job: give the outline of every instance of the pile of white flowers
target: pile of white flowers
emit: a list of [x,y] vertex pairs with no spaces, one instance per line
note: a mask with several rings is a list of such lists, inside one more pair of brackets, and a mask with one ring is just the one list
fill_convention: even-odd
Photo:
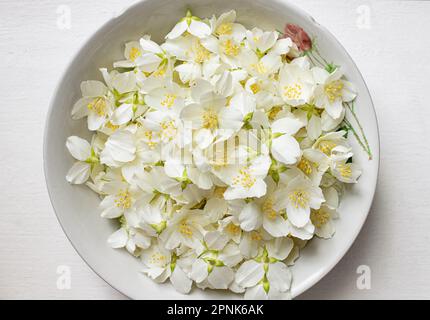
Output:
[[344,79],[340,69],[327,70],[314,65],[290,38],[282,36],[278,31],[248,30],[236,21],[236,13],[232,11],[204,20],[188,14],[172,29],[161,46],[146,36],[125,45],[125,60],[114,62],[114,70],[100,69],[105,82],[85,81],[81,84],[82,98],[73,106],[72,119],[87,118],[89,130],[94,133],[90,142],[72,135],[65,144],[76,161],[66,176],[71,184],[86,184],[101,197],[101,217],[118,220],[120,228],[109,237],[108,242],[113,248],[124,248],[142,261],[142,271],[157,282],[169,280],[179,292],[188,293],[194,282],[198,288],[229,289],[238,293],[244,292],[247,299],[288,299],[292,278],[289,268],[299,256],[299,252],[312,237],[330,238],[334,233],[334,224],[343,183],[356,183],[361,173],[352,162],[352,152],[341,126],[345,116],[345,103],[354,100],[356,95],[353,85]]

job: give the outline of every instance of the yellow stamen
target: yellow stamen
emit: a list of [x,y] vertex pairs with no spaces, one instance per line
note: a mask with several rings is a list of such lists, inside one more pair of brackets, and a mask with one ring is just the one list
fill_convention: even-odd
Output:
[[260,233],[256,231],[255,231],[251,233],[251,239],[255,241],[259,241],[262,240],[262,237]]
[[267,72],[267,69],[264,64],[261,61],[256,64],[251,64],[251,68],[255,69],[259,74],[263,74]]
[[352,172],[351,165],[349,164],[338,164],[337,167],[342,177],[349,178],[352,176]]
[[165,264],[166,260],[166,256],[161,254],[162,253],[157,252],[152,254],[150,260],[150,264],[161,265]]
[[307,175],[309,175],[314,171],[312,170],[316,167],[314,163],[305,158],[302,158],[298,164],[297,167],[303,172]]
[[88,109],[95,112],[98,116],[102,116],[106,115],[106,110],[107,106],[105,98],[100,97],[95,99],[90,103],[87,106]]
[[113,124],[109,121],[110,122],[107,122],[105,126],[107,126],[105,127],[114,131],[116,131],[119,127],[119,125],[115,125]]
[[282,110],[282,107],[280,106],[274,106],[276,107],[272,107],[268,114],[268,117],[270,121],[273,121],[281,110]]
[[256,180],[256,178],[255,178],[251,175],[249,167],[246,167],[239,170],[239,175],[233,178],[233,184],[236,185],[240,185],[245,188],[249,189],[255,184]]
[[301,97],[303,90],[303,89],[302,85],[298,83],[294,83],[294,84],[287,86],[284,87],[284,95],[289,99],[298,99]]
[[323,209],[318,209],[320,210],[312,210],[311,213],[310,218],[312,223],[315,227],[320,228],[328,222],[330,218],[330,214]]
[[232,34],[233,24],[234,23],[224,23],[217,27],[217,28],[215,32],[218,35],[228,35]]
[[292,203],[295,208],[303,208],[307,207],[310,199],[309,198],[309,193],[303,190],[295,190],[295,191],[291,193],[288,195],[289,199]]
[[193,47],[193,52],[194,50],[195,56],[194,61],[197,63],[202,63],[208,60],[210,56],[210,52],[204,47],[201,45],[200,41],[199,41],[195,43]]
[[188,224],[186,220],[184,220],[180,223],[179,228],[179,232],[183,235],[189,238],[192,237],[193,233],[192,229],[191,228]]
[[273,200],[270,196],[263,204],[262,206],[262,210],[266,217],[272,220],[276,219],[277,215],[277,213],[275,209],[274,211],[273,204]]
[[202,116],[203,124],[203,128],[209,129],[213,129],[217,127],[218,125],[218,117],[216,113],[212,110],[208,110],[204,112]]
[[232,40],[229,39],[225,41],[223,45],[224,45],[224,53],[229,56],[237,56],[239,53],[240,48],[238,45],[234,44]]
[[327,140],[325,141],[321,141],[318,145],[318,149],[324,153],[325,154],[329,156],[330,156],[332,149],[336,147],[336,143],[335,143],[332,141]]
[[157,69],[157,70],[153,72],[153,75],[156,77],[160,77],[164,75],[165,75],[165,74],[167,70],[167,65],[163,66],[165,67],[161,67]]
[[130,193],[127,191],[120,190],[120,192],[116,195],[115,204],[118,208],[127,209],[128,209],[131,207],[131,203],[132,201]]
[[175,94],[169,94],[171,93],[167,94],[166,94],[164,99],[161,101],[161,105],[165,107],[170,108],[172,107],[177,97]]
[[168,121],[166,121],[161,123],[162,132],[161,136],[163,140],[167,140],[170,141],[176,136],[177,132],[177,127],[175,126],[175,122],[172,120]]
[[255,94],[257,94],[261,89],[261,88],[257,82],[255,83],[254,83],[251,85],[250,86],[251,91]]
[[214,190],[213,195],[216,198],[223,198],[224,192],[226,191],[227,187],[220,187],[216,186]]
[[154,135],[153,131],[145,131],[144,134],[144,140],[148,147],[152,149],[156,147],[158,143],[155,141],[153,141],[154,137]]
[[231,223],[226,227],[226,231],[231,234],[234,235],[238,234],[240,231],[241,230],[240,227],[235,225],[236,224]]
[[132,48],[131,49],[129,54],[130,60],[134,62],[137,58],[141,56],[141,52],[138,48],[134,47]]
[[336,80],[325,86],[324,90],[330,102],[332,103],[339,98],[343,97],[342,96],[342,91],[344,87],[344,85],[342,81],[340,80]]

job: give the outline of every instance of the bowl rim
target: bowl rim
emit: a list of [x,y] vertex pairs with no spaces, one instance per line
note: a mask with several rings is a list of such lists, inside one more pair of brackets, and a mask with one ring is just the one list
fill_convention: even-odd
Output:
[[[360,222],[360,226],[353,235],[349,238],[349,242],[345,245],[343,250],[338,251],[336,259],[333,259],[332,263],[325,265],[322,272],[318,272],[315,276],[309,278],[308,281],[292,294],[292,298],[298,297],[316,284],[332,270],[343,258],[350,249],[361,231],[367,219],[374,201],[380,172],[380,137],[378,117],[374,105],[373,100],[366,82],[360,70],[348,52],[336,37],[324,26],[320,24],[308,13],[297,5],[287,0],[270,0],[273,2],[280,2],[291,10],[295,14],[313,24],[316,28],[321,30],[328,37],[337,44],[353,65],[367,92],[370,101],[370,105],[375,121],[376,129],[375,144],[376,148],[373,153],[373,157],[372,162],[376,160],[376,171],[375,180],[370,192],[372,192],[372,197],[365,211]],[[104,282],[127,298],[134,299],[131,295],[127,294],[124,289],[121,289],[111,283],[94,268],[83,256],[71,239],[71,237],[62,222],[53,201],[53,191],[48,180],[48,173],[49,169],[47,161],[48,146],[47,143],[50,120],[54,109],[55,100],[60,87],[67,76],[67,72],[79,55],[79,53],[101,34],[119,18],[126,15],[144,3],[152,0],[141,0],[129,6],[118,14],[112,17],[101,25],[97,30],[87,37],[73,54],[60,76],[51,97],[45,120],[43,139],[43,167],[45,182],[51,204],[57,220],[71,245],[80,257],[91,270],[101,278]]]

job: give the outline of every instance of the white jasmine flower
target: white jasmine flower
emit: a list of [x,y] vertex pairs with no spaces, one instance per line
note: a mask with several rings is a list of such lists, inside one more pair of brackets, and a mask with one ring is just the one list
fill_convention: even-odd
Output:
[[147,193],[162,194],[167,197],[179,197],[183,191],[181,187],[181,182],[169,177],[165,173],[164,168],[160,166],[153,166],[150,170],[146,170],[138,173],[138,177],[137,184],[143,191]]
[[66,176],[66,180],[70,183],[75,184],[82,184],[86,182],[90,176],[92,169],[97,167],[97,171],[100,171],[99,165],[99,161],[98,157],[95,152],[95,151],[87,141],[81,138],[74,136],[70,136],[66,142],[66,146],[70,153],[77,161],[71,168],[68,172]]
[[211,172],[205,172],[198,169],[197,167],[193,166],[188,166],[186,170],[187,170],[187,175],[190,181],[195,184],[198,188],[205,190],[210,190],[213,186],[213,176]]
[[330,165],[329,159],[321,150],[315,149],[310,148],[303,151],[302,156],[300,160],[297,164],[297,168],[301,170],[311,180],[314,185],[319,185],[321,181],[323,175],[328,169]]
[[340,131],[333,132],[327,133],[328,134],[322,136],[318,139],[315,142],[312,147],[315,149],[318,149],[325,154],[330,157],[333,155],[333,151],[336,151],[339,146],[349,150],[349,147],[346,140],[345,136],[346,132],[342,130]]
[[277,191],[285,196],[279,197],[279,201],[274,206],[276,210],[286,209],[288,219],[295,227],[304,227],[310,220],[310,213],[311,209],[320,209],[321,203],[325,201],[322,191],[318,186],[314,186],[309,179],[301,175],[297,175],[294,179],[290,181],[285,189],[280,189]]
[[297,106],[309,103],[314,91],[314,82],[309,61],[307,57],[294,59],[291,63],[283,65],[279,73],[279,91],[280,95],[286,103],[293,106]]
[[142,262],[144,265],[142,272],[149,276],[153,280],[160,283],[165,282],[169,277],[171,283],[178,292],[185,294],[190,292],[192,285],[192,280],[189,279],[187,270],[192,261],[193,257],[189,255],[177,256],[175,252],[171,252],[165,249],[164,248],[162,243],[159,242],[154,244],[148,249],[143,251],[141,257]]
[[137,64],[139,71],[149,73],[154,73],[158,71],[162,65],[168,63],[168,58],[165,53],[161,46],[151,40],[149,36],[145,36],[140,39],[140,45],[143,51],[143,55],[137,58]]
[[157,88],[149,92],[145,97],[145,103],[149,106],[157,110],[164,112],[170,113],[173,115],[179,115],[184,105],[185,92],[179,85],[173,82],[168,82],[166,86],[161,88]]
[[311,211],[311,216],[310,216],[312,224],[315,226],[315,234],[319,237],[326,239],[330,238],[334,235],[335,231],[333,220],[338,218],[338,215],[336,211],[324,205],[322,205],[320,209],[314,210]]
[[267,242],[266,249],[269,257],[282,261],[286,259],[289,255],[292,249],[293,249],[294,243],[292,239],[287,237],[281,237],[283,238],[279,238],[273,239]]
[[278,197],[282,195],[278,194],[275,194],[276,187],[275,183],[271,178],[266,179],[267,188],[267,192],[265,196],[245,205],[238,218],[240,223],[240,227],[245,231],[250,231],[257,230],[262,226],[272,237],[280,237],[287,236],[290,230],[286,219],[285,218],[285,212],[279,211],[274,209],[274,205],[279,201]]
[[221,174],[223,181],[229,185],[224,194],[226,200],[242,199],[246,198],[255,197],[259,198],[265,195],[267,187],[264,179],[267,175],[271,162],[270,157],[262,155],[252,159],[249,163],[232,165],[222,170]]
[[166,175],[179,181],[187,183],[188,179],[187,172],[188,166],[191,166],[191,155],[187,149],[183,149],[178,147],[174,147],[165,155],[163,155],[164,165],[163,164],[164,170]]
[[278,38],[278,33],[274,31],[271,32],[267,31],[266,32],[258,28],[254,28],[251,30],[246,30],[246,38],[248,46],[254,51],[260,55],[262,55],[271,49],[275,44]]
[[81,83],[81,90],[83,97],[77,101],[73,107],[71,114],[73,119],[80,119],[84,117],[88,117],[88,129],[92,131],[100,129],[103,126],[110,116],[112,112],[114,103],[113,102],[112,96],[106,85],[99,81],[85,81]]
[[211,32],[211,28],[199,18],[192,15],[190,11],[188,11],[186,16],[177,24],[175,26],[166,37],[166,39],[173,39],[177,38],[183,34],[183,33],[187,32],[199,38],[203,38],[208,36]]
[[210,20],[210,22],[213,34],[218,37],[227,35],[232,37],[238,41],[240,41],[243,39],[243,35],[247,32],[244,26],[240,24],[235,22],[236,20],[236,12],[233,10],[222,14],[217,19],[214,15]]
[[344,107],[339,118],[335,119],[328,114],[326,110],[323,111],[321,115],[321,128],[323,132],[329,132],[337,129],[345,118],[345,113],[346,111]]
[[239,244],[241,240],[242,233],[242,229],[240,227],[240,223],[236,216],[228,216],[227,217],[219,221],[220,228],[221,232],[227,236],[230,241],[231,239],[234,243]]
[[112,219],[120,217],[125,214],[128,214],[134,210],[134,205],[140,195],[140,190],[135,186],[130,186],[125,182],[123,181],[114,183],[105,197],[101,202],[100,207],[102,211],[100,215],[104,218]]
[[226,107],[226,99],[221,96],[212,93],[208,93],[202,97],[198,103],[193,103],[188,105],[182,110],[181,115],[182,120],[190,123],[192,128],[197,131],[195,134],[195,139],[199,147],[203,149],[210,145],[218,134],[222,134],[224,140],[228,139],[231,135],[239,130],[242,125],[242,115],[237,109]]
[[158,68],[148,76],[147,76],[141,72],[138,72],[137,75],[141,75],[141,81],[137,84],[139,84],[141,94],[145,95],[154,90],[169,86],[172,80],[173,76],[175,59],[163,59]]
[[221,61],[228,65],[231,68],[238,68],[243,66],[244,57],[248,49],[244,48],[242,45],[242,41],[245,37],[245,32],[239,37],[235,37],[228,35],[221,35],[218,39],[214,36],[210,36],[206,38],[202,39],[201,43],[206,49],[220,57]]
[[169,250],[165,249],[163,245],[159,242],[154,244],[150,247],[142,252],[141,259],[144,265],[142,272],[149,276],[152,279],[158,282],[165,282],[170,275],[171,253]]
[[125,247],[130,254],[136,255],[136,248],[145,249],[150,248],[151,242],[151,238],[144,233],[144,231],[134,226],[128,221],[126,217],[123,217],[120,222],[121,222],[121,228],[116,231],[108,238],[107,242],[111,247],[116,249]]
[[[235,281],[242,287],[247,288],[245,295],[245,299],[285,299],[289,298],[288,290],[289,290],[291,283],[291,273],[286,265],[275,258],[269,255],[268,251],[264,249],[261,255],[257,258],[253,260],[249,260],[243,263],[238,270],[235,277]],[[289,240],[288,245],[279,243],[278,246],[282,246],[291,250],[293,248]],[[283,253],[285,257],[288,255],[289,251]],[[272,250],[277,253],[279,250]]]
[[239,245],[239,248],[242,255],[247,258],[255,258],[258,254],[262,246],[264,246],[264,243],[272,238],[272,237],[262,230],[261,229],[255,231],[247,232],[243,232],[242,239]]
[[285,164],[293,164],[297,162],[301,155],[301,152],[299,144],[293,136],[299,129],[303,127],[303,123],[299,120],[293,117],[286,117],[275,121],[271,127],[274,137],[271,143],[271,152],[273,156],[276,160],[281,162]]
[[117,103],[118,107],[114,109],[114,110],[109,122],[105,124],[101,131],[108,135],[110,135],[118,129],[122,128],[126,125],[140,117],[143,113],[147,111],[147,107],[143,105],[143,98],[140,93],[136,91],[132,91],[122,95],[117,99]]
[[243,119],[244,118],[250,114],[253,114],[256,110],[256,100],[253,96],[253,95],[246,91],[242,90],[241,91],[235,94],[230,100],[229,108],[236,109],[240,111],[242,115]]
[[287,221],[287,222],[289,229],[289,235],[297,239],[304,240],[309,240],[313,238],[314,236],[315,230],[315,226],[310,222],[308,222],[305,226],[301,227],[297,227],[293,225],[290,221]]
[[160,46],[154,42],[150,40],[150,36],[146,35],[138,41],[134,41],[127,43],[126,42],[124,55],[127,60],[118,61],[113,64],[114,68],[139,68],[135,71],[146,72],[150,73],[156,71],[158,68],[167,58],[164,53]]
[[326,70],[319,68],[314,68],[313,72],[315,80],[318,84],[315,90],[315,103],[319,108],[324,108],[333,119],[337,119],[341,116],[343,108],[343,102],[351,102],[356,96],[355,89],[351,82],[341,79],[343,77],[343,73],[338,68],[330,74]]
[[282,60],[280,55],[274,53],[270,53],[260,57],[252,51],[249,51],[243,54],[243,64],[247,71],[250,75],[257,78],[262,79],[272,78],[278,71],[282,65]]
[[184,294],[188,294],[191,290],[193,281],[189,277],[190,270],[195,260],[195,257],[192,251],[191,252],[184,254],[179,257],[178,258],[175,254],[170,265],[171,273],[170,277],[170,281],[174,287],[177,291]]
[[206,234],[204,238],[205,248],[193,265],[190,276],[197,284],[207,282],[208,286],[214,289],[227,289],[234,280],[234,272],[232,268],[239,263],[242,259],[239,249],[236,244],[227,244],[229,238],[217,231],[213,231]]
[[136,147],[135,156],[134,160],[126,163],[116,162],[116,165],[113,161],[112,166],[121,166],[121,172],[125,180],[130,183],[138,183],[139,175],[143,173],[145,169],[148,165],[153,165],[161,161],[161,140],[157,133],[143,127],[138,127],[136,130],[134,142]]
[[228,71],[224,71],[223,73],[214,75],[212,78],[212,82],[214,86],[214,92],[224,97],[230,96],[233,94],[234,90],[233,81],[233,77],[232,72]]
[[289,38],[285,38],[281,39],[278,39],[274,45],[270,50],[269,52],[275,53],[279,55],[285,55],[289,54],[290,50],[292,49],[294,45],[291,39]]
[[138,90],[137,85],[136,74],[134,71],[121,73],[115,70],[108,72],[106,68],[101,68],[100,71],[102,73],[104,80],[108,86],[109,89],[116,92],[117,94],[121,95]]
[[281,55],[285,54],[289,51],[292,44],[290,39],[282,39],[277,41],[278,36],[278,32],[264,32],[257,27],[246,33],[246,45],[253,51],[249,51],[246,57],[248,61],[246,63],[248,72],[253,76],[261,78],[268,78],[270,75],[272,82],[275,74],[282,65],[282,60]]
[[168,220],[170,216],[174,213],[173,204],[172,200],[165,197],[161,194],[147,194],[139,200],[136,204],[137,211],[139,217],[138,226],[144,230],[151,236],[155,237],[162,232],[165,228]]
[[137,66],[136,60],[142,56],[143,51],[138,41],[132,41],[125,44],[124,56],[126,60],[115,62],[114,65],[115,68],[133,68]]
[[160,238],[165,244],[166,248],[173,249],[182,244],[192,248],[197,248],[202,244],[199,242],[203,240],[204,231],[203,227],[209,223],[208,218],[199,210],[188,210],[184,209],[176,214],[169,220],[166,228],[160,236]]
[[348,154],[346,155],[336,156],[331,163],[331,167],[330,168],[332,175],[340,181],[346,183],[357,183],[358,178],[361,176],[361,171],[358,166],[354,163],[348,162],[349,156]]
[[281,105],[284,103],[282,99],[278,94],[277,86],[273,86],[273,82],[269,79],[264,79],[257,77],[251,77],[246,81],[245,88],[247,92],[251,93],[254,97],[258,108],[268,110],[272,107]]
[[104,150],[100,153],[100,163],[108,165],[112,167],[117,167],[121,166],[126,163],[134,160],[136,156],[136,141],[133,132],[126,130],[119,130],[110,136],[106,141]]
[[140,121],[147,130],[146,132],[151,132],[145,134],[149,140],[154,141],[157,145],[157,141],[161,142],[164,146],[169,145],[184,146],[191,142],[185,130],[184,123],[179,119],[172,114],[162,111],[158,110],[146,113],[145,119]]
[[341,114],[339,118],[335,119],[328,114],[326,110],[319,109],[314,105],[307,104],[309,105],[302,106],[298,109],[293,112],[293,114],[306,124],[306,130],[307,138],[313,141],[317,140],[323,133],[332,131],[337,129],[341,124],[344,119],[345,115],[345,108],[343,108]]
[[205,75],[209,76],[220,67],[219,59],[215,56],[202,45],[200,39],[187,34],[173,40],[169,40],[163,45],[163,49],[178,60],[183,61],[183,63],[175,67],[175,69],[178,73],[181,81],[185,83],[198,79]]

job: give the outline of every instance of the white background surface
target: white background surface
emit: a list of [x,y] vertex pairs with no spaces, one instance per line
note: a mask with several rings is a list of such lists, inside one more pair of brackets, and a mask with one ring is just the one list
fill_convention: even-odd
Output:
[[[381,140],[381,167],[376,197],[369,217],[362,231],[352,248],[337,266],[319,283],[299,298],[305,299],[373,299],[430,298],[430,193],[428,185],[430,181],[430,105],[428,98],[430,87],[430,45],[428,34],[430,27],[430,1],[293,0],[337,37],[351,55],[362,72],[372,95],[379,121]],[[44,124],[49,102],[59,78],[73,55],[84,41],[105,22],[136,0],[0,0],[0,90],[2,99],[0,103],[0,298],[51,299],[125,299],[91,271],[70,245],[56,219],[48,198],[43,175],[42,153]],[[357,269],[362,264],[371,268],[371,290],[357,290]],[[71,268],[71,289],[57,290],[57,268],[63,265]],[[60,5],[67,5],[71,10],[71,29],[58,28]]]

